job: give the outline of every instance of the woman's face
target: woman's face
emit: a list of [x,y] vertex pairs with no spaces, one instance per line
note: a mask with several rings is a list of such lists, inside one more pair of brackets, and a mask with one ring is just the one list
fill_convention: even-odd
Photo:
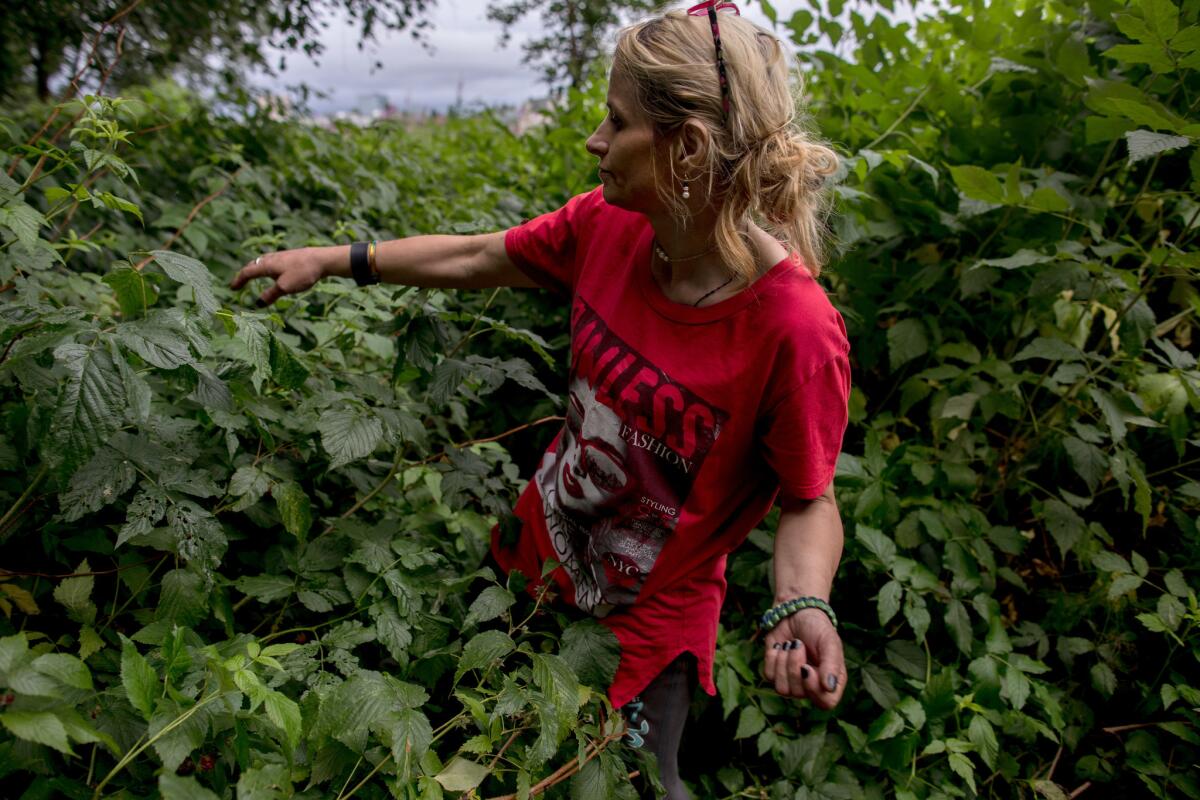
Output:
[[565,431],[560,443],[560,467],[555,478],[559,503],[566,509],[593,516],[622,499],[632,488],[632,481],[625,460],[627,446],[620,436],[621,421],[612,410],[596,400],[585,380],[577,379],[572,382],[568,396]]
[[612,70],[607,98],[608,115],[586,142],[587,151],[599,159],[599,171],[605,201],[611,205],[646,214],[660,209],[663,204],[657,193],[659,182],[655,172],[656,164],[660,170],[667,166],[668,155],[664,144],[656,143],[652,124],[640,111],[632,85],[620,71]]

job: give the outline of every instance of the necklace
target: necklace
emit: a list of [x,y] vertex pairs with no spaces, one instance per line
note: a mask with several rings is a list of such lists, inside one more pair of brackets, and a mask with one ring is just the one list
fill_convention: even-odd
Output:
[[732,276],[719,286],[706,293],[693,304],[694,307],[698,307],[703,300],[728,285],[734,280]]
[[673,258],[669,257],[655,238],[654,243],[655,254],[662,260],[669,263],[675,263],[693,260],[712,253],[718,250],[716,246],[703,252],[692,256]]
[[[655,239],[654,244],[655,253],[661,259],[669,263],[675,263],[683,261],[693,260],[707,254],[714,252],[717,248],[715,247],[702,253],[688,257],[672,258],[668,256]],[[697,307],[708,297],[729,285],[734,280],[732,275],[726,281],[701,296],[692,306]]]

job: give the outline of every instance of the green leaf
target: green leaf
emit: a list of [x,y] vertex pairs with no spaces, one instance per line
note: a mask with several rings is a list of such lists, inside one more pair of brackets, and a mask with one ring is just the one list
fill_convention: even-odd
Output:
[[868,731],[868,735],[871,741],[878,741],[892,738],[904,730],[905,724],[904,718],[895,710],[889,708],[871,725]]
[[84,661],[93,654],[100,651],[105,646],[105,642],[93,628],[85,624],[81,629],[79,640],[79,658]]
[[124,384],[110,354],[101,346],[92,347],[72,343],[59,346],[54,352],[55,359],[66,371],[67,377],[62,385],[54,415],[52,461],[68,469],[90,457],[122,423],[126,397]]
[[154,305],[158,297],[158,289],[143,271],[134,269],[127,264],[121,264],[105,275],[103,281],[112,288],[120,307],[122,316],[127,319],[134,319],[144,316],[150,306]]
[[174,369],[180,366],[193,363],[194,359],[187,339],[176,331],[149,320],[141,320],[134,322],[124,323],[116,327],[116,336],[123,344],[151,365],[164,369]]
[[52,711],[35,711],[9,710],[0,715],[0,721],[15,737],[48,746],[65,754],[74,756],[67,737],[67,732],[61,720]]
[[1124,439],[1127,429],[1124,415],[1113,398],[1103,390],[1093,385],[1087,387],[1087,392],[1099,407],[1109,427],[1111,436],[1114,443],[1119,443]]
[[154,740],[153,749],[163,763],[164,768],[169,771],[175,771],[185,758],[203,745],[208,733],[211,707],[207,706],[202,707],[180,720],[185,711],[189,710],[170,702],[165,702],[158,712],[150,720],[147,732]]
[[1046,527],[1058,546],[1063,557],[1067,554],[1082,537],[1086,526],[1082,518],[1070,507],[1056,498],[1050,498],[1043,503],[1043,514]]
[[380,442],[383,432],[380,419],[368,410],[353,407],[346,409],[331,409],[322,413],[317,426],[321,436],[322,445],[331,458],[330,468],[334,469],[354,460],[370,455]]
[[966,420],[970,419],[975,405],[979,398],[978,393],[968,392],[946,399],[938,415],[939,418],[956,418]]
[[1170,41],[1170,47],[1174,50],[1187,53],[1200,49],[1200,25],[1191,25],[1179,31]]
[[298,746],[302,731],[302,721],[300,709],[296,702],[277,691],[269,690],[265,698],[264,705],[268,718],[286,735],[289,746],[294,749]]
[[976,793],[974,774],[974,768],[969,758],[962,754],[955,752],[951,752],[948,757],[949,764],[953,772],[961,777],[969,786],[972,794]]
[[248,465],[238,468],[231,477],[228,492],[230,496],[241,498],[231,508],[235,511],[240,511],[248,508],[258,502],[270,487],[269,479],[266,473],[254,466]]
[[[81,575],[77,577],[63,579],[55,589],[53,593],[55,600],[67,610],[71,618],[85,624],[90,624],[94,621],[96,614],[96,607],[90,598],[94,586],[95,578],[90,575]],[[86,558],[75,567],[74,573],[88,573],[92,570]]]
[[756,706],[751,705],[743,707],[739,716],[739,720],[734,739],[741,739],[756,735],[765,728],[767,720]]
[[1141,586],[1144,579],[1140,576],[1131,573],[1116,576],[1113,580],[1109,588],[1107,595],[1108,599],[1112,600],[1135,590]]
[[152,717],[156,700],[162,690],[158,677],[146,660],[137,650],[132,641],[122,636],[122,652],[120,672],[122,685],[131,704],[148,722]]
[[1187,122],[1157,100],[1127,82],[1097,79],[1089,82],[1089,89],[1085,99],[1087,106],[1096,112],[1110,116],[1123,117],[1151,129],[1165,128],[1174,133],[1184,133],[1183,128],[1187,127]]
[[1153,42],[1153,35],[1143,19],[1132,14],[1123,13],[1114,15],[1112,19],[1123,34],[1132,39],[1143,42]]
[[1188,146],[1191,140],[1187,137],[1160,133],[1144,130],[1135,130],[1124,133],[1129,149],[1127,164],[1133,164],[1152,157],[1157,154]]
[[1136,124],[1131,121],[1122,118],[1106,117],[1092,115],[1085,118],[1085,138],[1088,145],[1107,142],[1121,137],[1128,131],[1136,128]]
[[1126,64],[1136,64],[1141,63],[1148,64],[1153,72],[1160,73],[1170,72],[1174,69],[1174,65],[1168,53],[1160,45],[1146,44],[1119,44],[1104,50],[1104,55]]
[[615,786],[609,773],[603,766],[599,757],[595,757],[586,763],[572,778],[570,790],[572,800],[594,800],[600,798],[614,798]]
[[485,588],[472,602],[467,615],[462,624],[466,627],[491,620],[503,615],[515,601],[514,595],[502,586],[492,585]]
[[1014,667],[1010,666],[1005,669],[1000,695],[1008,699],[1013,708],[1019,711],[1025,704],[1031,691],[1031,684],[1025,673]]
[[271,375],[270,350],[270,341],[271,335],[261,321],[247,314],[239,314],[236,319],[237,338],[246,355],[238,354],[239,359],[243,360],[253,368],[251,379],[256,391],[261,391],[262,383]]
[[308,369],[294,350],[278,339],[275,335],[271,334],[269,338],[269,361],[272,375],[277,384],[286,389],[298,389],[303,386],[310,373]]
[[533,663],[533,676],[535,684],[553,705],[557,713],[559,722],[565,729],[573,723],[581,700],[578,681],[570,667],[563,659],[555,655],[546,653],[536,653],[531,656]]
[[304,541],[312,524],[313,518],[310,501],[306,493],[300,485],[291,481],[284,481],[276,484],[272,490],[272,496],[275,501],[285,529],[299,540]]
[[562,634],[560,655],[582,682],[594,687],[607,688],[614,678],[619,662],[620,645],[615,635],[610,629],[595,620],[586,619],[574,623],[567,627]]
[[895,371],[901,366],[909,361],[927,353],[929,349],[929,345],[924,326],[920,320],[915,318],[906,318],[899,321],[887,329],[887,337],[889,352],[889,361],[891,369]]
[[1053,188],[1049,187],[1042,187],[1037,189],[1024,200],[1025,205],[1038,211],[1053,212],[1066,212],[1070,207],[1070,201]]
[[70,687],[83,690],[89,690],[93,688],[91,673],[81,660],[69,654],[55,653],[46,653],[35,658],[32,662],[31,666],[40,673],[47,675]]
[[1089,58],[1087,45],[1083,38],[1082,34],[1068,35],[1064,40],[1055,57],[1055,64],[1065,77],[1072,83],[1078,85],[1083,85],[1085,75],[1094,75]]
[[201,785],[194,777],[183,777],[168,773],[163,773],[159,775],[158,788],[163,800],[220,800],[216,794]]
[[1021,247],[1015,254],[1003,258],[983,259],[977,263],[1008,270],[1021,268],[1038,264],[1051,263],[1056,260],[1056,256],[1044,254],[1036,250]]
[[1164,578],[1164,582],[1169,592],[1173,595],[1183,598],[1187,598],[1190,590],[1188,585],[1182,573],[1179,569],[1172,569],[1165,574]]
[[1077,473],[1086,483],[1090,492],[1094,493],[1108,468],[1108,460],[1103,451],[1091,444],[1087,443],[1076,437],[1069,437],[1064,440],[1063,444]]
[[972,654],[973,635],[972,628],[966,606],[957,598],[950,601],[947,607],[945,618],[946,623],[958,648],[963,654],[968,656]]
[[877,610],[880,625],[884,625],[888,622],[899,612],[903,591],[902,585],[894,579],[888,581],[879,592],[877,600]]
[[489,770],[484,766],[460,757],[456,756],[433,778],[447,791],[463,792],[475,789],[489,775]]
[[394,606],[381,603],[373,607],[371,613],[379,639],[397,661],[404,663],[409,657],[408,650],[413,640],[412,630],[410,624],[402,619]]
[[203,578],[194,572],[186,569],[174,569],[165,574],[162,581],[158,607],[155,615],[156,619],[173,621],[185,626],[193,626],[208,616],[208,593],[205,588]]
[[896,557],[896,545],[880,531],[865,525],[859,524],[855,530],[855,537],[867,547],[882,563],[885,568],[892,567]]
[[493,662],[511,653],[516,647],[509,634],[502,631],[484,631],[475,635],[462,650],[462,656],[458,662],[458,668],[455,672],[455,682],[469,669],[480,669],[486,667]]
[[1136,4],[1141,10],[1147,27],[1159,40],[1164,41],[1170,40],[1178,31],[1179,15],[1179,10],[1172,0],[1137,0]]
[[213,280],[208,268],[201,262],[182,254],[163,250],[154,250],[150,253],[166,274],[174,280],[192,288],[197,305],[205,312],[210,314],[216,312],[220,307],[213,290]]
[[1116,553],[1109,551],[1101,551],[1092,556],[1092,564],[1098,568],[1107,572],[1128,573],[1132,572],[1129,562],[1122,556]]
[[7,226],[15,233],[18,241],[27,248],[32,248],[37,245],[39,238],[39,229],[47,225],[45,217],[34,208],[20,200],[11,200],[0,209],[0,225]]
[[388,727],[393,758],[397,765],[414,764],[420,762],[432,742],[432,728],[425,714],[417,709],[406,709],[390,716]]
[[1079,349],[1068,343],[1059,339],[1043,337],[1038,337],[1027,345],[1010,360],[1015,362],[1035,358],[1043,358],[1051,360],[1076,361],[1083,359],[1083,354]]
[[951,165],[950,170],[954,182],[965,196],[971,199],[993,204],[1001,205],[1005,203],[1005,193],[999,179],[988,170],[974,165]]

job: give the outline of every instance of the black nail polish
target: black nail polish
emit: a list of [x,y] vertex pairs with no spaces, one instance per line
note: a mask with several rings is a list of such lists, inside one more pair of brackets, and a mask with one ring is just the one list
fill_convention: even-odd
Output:
[[801,674],[804,679],[807,679],[809,676],[809,671],[807,666],[801,666]]
[[781,643],[777,642],[773,643],[772,648],[777,650],[782,648],[780,647],[782,647]]

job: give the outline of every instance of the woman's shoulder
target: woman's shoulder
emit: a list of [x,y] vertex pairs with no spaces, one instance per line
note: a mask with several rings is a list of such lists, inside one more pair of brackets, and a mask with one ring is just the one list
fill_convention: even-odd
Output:
[[778,274],[761,292],[760,312],[771,322],[771,327],[783,338],[793,340],[827,340],[834,350],[848,348],[844,320],[821,280],[816,278],[798,255],[793,252],[787,260],[776,267]]

